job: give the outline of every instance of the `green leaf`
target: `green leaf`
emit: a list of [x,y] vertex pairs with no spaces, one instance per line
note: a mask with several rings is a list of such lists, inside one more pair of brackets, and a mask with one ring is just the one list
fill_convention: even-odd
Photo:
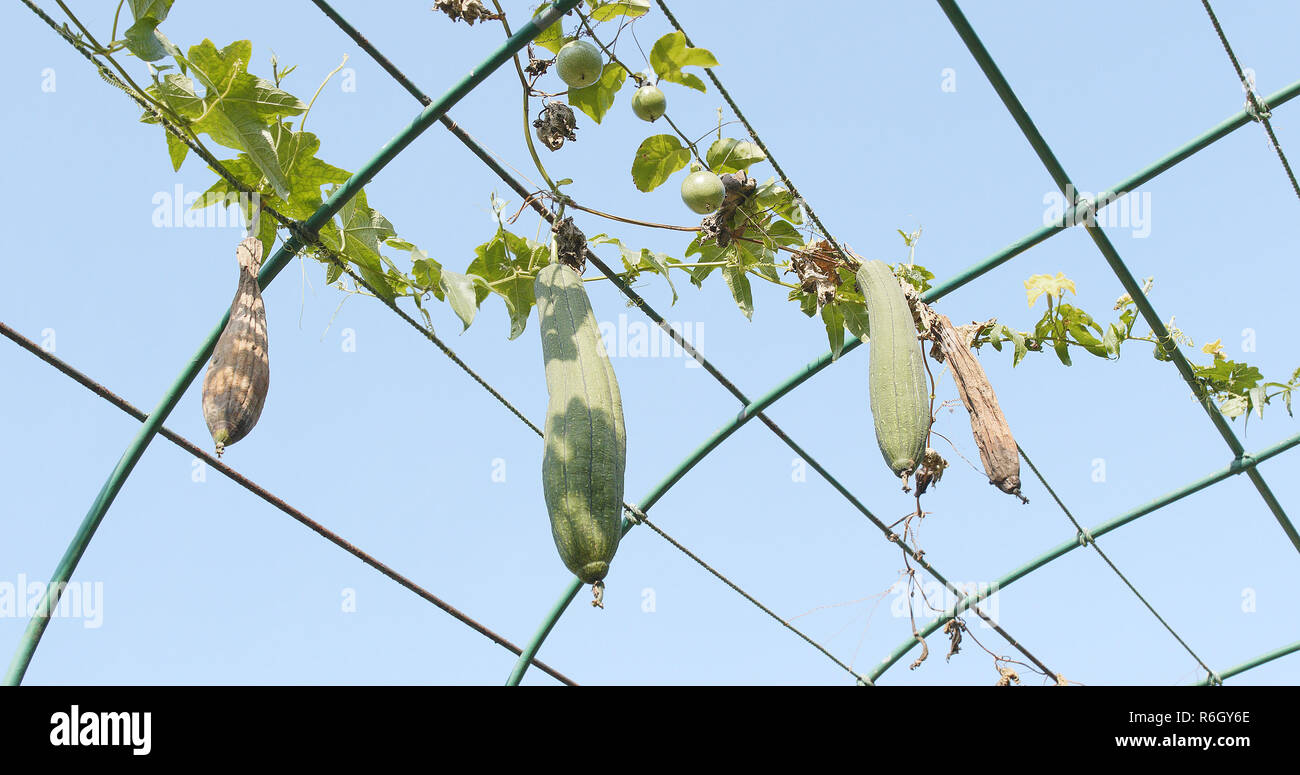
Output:
[[1245,397],[1237,395],[1232,395],[1225,399],[1220,405],[1220,410],[1227,419],[1233,419],[1244,414],[1248,411],[1248,402]]
[[178,172],[187,154],[189,149],[187,145],[169,131],[164,130],[164,134],[171,163],[174,171]]
[[[203,99],[197,95],[192,79],[179,73],[167,74],[161,81],[146,87],[146,92],[156,100],[164,104],[180,116],[191,119],[198,118],[204,111]],[[140,120],[146,123],[158,123],[151,112],[146,112]]]
[[643,141],[637,151],[632,167],[632,176],[637,189],[644,192],[650,192],[666,181],[671,175],[687,166],[691,158],[690,151],[673,135],[662,134],[650,137]]
[[129,5],[133,19],[139,19],[147,17],[155,19],[160,22],[165,20],[173,4],[173,0],[130,0]]
[[1053,345],[1054,350],[1058,356],[1063,365],[1068,366],[1072,365],[1067,341],[1062,340],[1056,340]]
[[593,0],[590,15],[594,21],[609,21],[621,16],[636,18],[642,16],[650,10],[650,0],[606,0],[602,2],[598,0]]
[[250,61],[252,53],[252,45],[250,40],[235,41],[219,51],[211,40],[206,39],[189,49],[186,61],[206,88],[219,94]]
[[480,276],[463,274],[444,269],[440,281],[448,302],[463,323],[465,331],[472,323],[480,304],[491,292],[486,282]]
[[838,358],[843,348],[845,339],[844,317],[838,304],[830,303],[822,307],[821,314],[827,333],[833,362]]
[[182,52],[162,33],[156,29],[160,20],[146,17],[138,20],[124,32],[124,39],[128,50],[143,61],[150,62],[158,61],[169,55],[180,56]]
[[508,312],[511,324],[510,340],[516,338],[525,330],[531,309],[535,303],[534,278],[526,272],[534,252],[526,240],[501,229],[492,239],[476,248],[476,256],[467,269],[470,275],[482,278],[490,291],[502,297]]
[[662,253],[657,253],[647,248],[643,248],[639,251],[627,247],[618,239],[604,234],[600,234],[588,239],[591,244],[612,244],[619,248],[624,266],[629,274],[629,283],[641,271],[650,271],[664,276],[672,292],[673,304],[677,303],[678,295],[672,281],[670,273],[670,264],[680,263],[675,259]]
[[733,296],[739,308],[746,318],[752,320],[753,306],[752,291],[748,275],[744,269],[738,266],[729,265],[722,267],[724,279]]
[[307,106],[292,95],[259,78],[244,71],[251,55],[252,47],[250,41],[236,41],[219,51],[209,39],[189,50],[188,64],[207,90],[204,100],[204,113],[194,126],[195,132],[206,132],[217,142],[225,146],[246,152],[282,199],[289,199],[289,187],[274,150],[269,122],[304,112]]
[[1117,325],[1112,323],[1108,327],[1102,341],[1102,345],[1108,354],[1118,358],[1120,354],[1120,347],[1123,339],[1123,335]]
[[776,220],[765,229],[764,238],[774,244],[783,246],[800,245],[804,242],[803,235],[799,233],[793,225],[783,220]]
[[1256,409],[1260,418],[1263,419],[1263,407],[1268,401],[1266,388],[1262,386],[1258,386],[1250,389],[1246,395],[1251,406]]
[[1109,356],[1110,351],[1093,333],[1090,329],[1079,323],[1072,322],[1066,327],[1071,336],[1091,354],[1104,358]]
[[840,309],[844,319],[844,324],[850,333],[861,340],[869,340],[869,327],[867,310],[864,301],[847,301],[839,298],[836,303]]
[[[724,260],[729,249],[720,247],[713,243],[701,244],[698,234],[687,247],[685,255],[689,257],[693,255],[698,255],[700,260],[696,263],[711,264]],[[716,264],[709,266],[695,266],[690,271],[690,279],[692,284],[701,287],[705,279],[717,268]]]
[[289,124],[281,122],[272,128],[272,138],[277,158],[287,179],[291,194],[283,209],[286,215],[301,220],[309,218],[324,201],[321,190],[322,186],[344,183],[350,176],[349,172],[324,162],[315,156],[320,144],[315,134],[298,131],[293,131]]
[[811,318],[817,315],[818,311],[817,296],[813,293],[805,292],[800,289],[793,289],[788,296],[788,300],[798,301],[802,312],[807,316]]
[[934,274],[925,267],[918,264],[914,264],[908,265],[904,264],[900,265],[898,274],[901,280],[908,283],[920,293],[923,293],[931,288],[931,284],[929,281],[934,279]]
[[1028,351],[1026,345],[1025,336],[1020,332],[1005,325],[1002,325],[1002,332],[1014,343],[1013,368],[1024,358]]
[[180,56],[181,52],[163,35],[155,28],[166,19],[172,4],[172,0],[131,0],[130,7],[135,22],[123,34],[128,50],[144,61],[156,61],[168,55]]
[[615,101],[616,94],[621,88],[626,80],[626,71],[618,64],[611,62],[604,66],[601,77],[593,84],[586,88],[568,90],[568,101],[571,106],[579,109],[599,124]]
[[699,77],[693,74],[683,72],[683,68],[689,66],[713,67],[719,64],[712,53],[705,49],[688,47],[683,32],[675,31],[660,38],[653,46],[649,58],[651,66],[661,81],[667,81],[684,85],[702,92],[706,91],[705,85]]
[[648,248],[642,248],[640,265],[649,265],[655,271],[665,277],[672,293],[672,302],[674,306],[678,299],[678,295],[673,284],[670,273],[669,263],[675,260],[665,254],[653,252]]
[[732,138],[723,138],[713,142],[706,155],[705,160],[710,169],[717,174],[732,173],[748,169],[751,165],[765,160],[766,156],[763,152],[755,143],[748,141],[743,141]]
[[[563,32],[561,19],[558,19],[534,39],[534,43],[554,54],[558,53],[559,49],[568,41]],[[542,4],[534,11],[534,16],[550,8],[550,4]]]
[[281,198],[286,200],[289,196],[289,188],[276,156],[269,127],[258,119],[238,114],[231,116],[219,107],[213,106],[203,119],[195,124],[195,130],[208,133],[219,144],[245,152]]
[[760,211],[770,209],[778,215],[796,225],[800,225],[804,222],[802,209],[795,200],[790,191],[777,183],[775,178],[769,178],[769,180],[757,188],[752,200],[755,208]]
[[395,292],[384,271],[384,260],[380,248],[380,242],[396,234],[390,222],[367,204],[364,188],[345,204],[339,211],[340,228],[339,232],[341,243],[335,249],[357,266],[363,278],[382,297],[390,301],[394,299]]

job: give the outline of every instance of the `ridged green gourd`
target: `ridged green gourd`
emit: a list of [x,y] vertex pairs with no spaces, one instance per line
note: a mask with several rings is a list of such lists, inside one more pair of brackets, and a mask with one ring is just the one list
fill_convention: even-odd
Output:
[[929,392],[915,325],[904,291],[888,265],[878,260],[863,261],[855,276],[867,302],[869,330],[869,378],[870,406],[878,442],[887,464],[896,475],[906,478],[921,462],[930,423]]
[[580,275],[565,264],[553,263],[538,271],[535,288],[549,401],[544,431],[543,488],[555,544],[566,567],[585,583],[595,583],[605,578],[620,541],[626,455],[626,436],[618,384]]
[[228,322],[218,340],[205,376],[202,393],[202,407],[205,420],[215,444],[216,452],[219,458],[226,447],[239,441],[251,431],[260,417],[269,387],[268,335],[265,308],[258,284],[258,275],[263,255],[262,242],[254,236],[240,242],[236,251],[239,268],[237,291],[231,305]]

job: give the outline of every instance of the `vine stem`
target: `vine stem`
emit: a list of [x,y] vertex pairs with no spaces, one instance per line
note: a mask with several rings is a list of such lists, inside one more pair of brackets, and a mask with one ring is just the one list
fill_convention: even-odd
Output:
[[98,43],[92,34],[71,11],[62,0],[55,0],[57,4],[84,35],[95,51],[111,63],[123,80],[143,98],[165,112],[176,122],[182,126],[186,126],[186,122],[178,116],[168,107],[155,100],[144,90],[139,87],[125,70],[111,55],[108,49]]
[[[517,53],[512,58],[523,89],[523,107],[524,135],[528,149],[534,163],[540,174],[550,189],[558,198],[563,196],[545,168],[537,151],[533,140],[530,121],[531,114],[530,99],[530,88]],[[500,4],[499,0],[492,0],[498,13],[500,21],[508,39],[512,34],[504,9]]]
[[[634,72],[623,62],[598,38],[586,15],[580,10],[576,10],[578,17],[592,39],[609,57],[611,61],[623,69],[628,76],[633,79],[639,88],[646,79],[638,72]],[[695,141],[691,140],[686,134],[679,129],[669,116],[665,113],[662,117],[687,145],[697,160],[707,169],[711,169],[699,151]]]

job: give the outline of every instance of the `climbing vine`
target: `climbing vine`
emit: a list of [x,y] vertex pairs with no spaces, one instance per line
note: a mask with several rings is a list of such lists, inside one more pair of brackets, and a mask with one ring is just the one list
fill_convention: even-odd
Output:
[[[709,90],[699,71],[719,64],[711,51],[689,45],[680,30],[661,35],[645,52],[635,37],[635,26],[650,13],[650,0],[589,0],[545,30],[514,63],[521,89],[523,144],[547,187],[534,193],[561,221],[567,210],[610,221],[693,233],[677,257],[628,244],[626,238],[602,232],[587,239],[587,249],[613,248],[621,261],[620,279],[630,283],[647,274],[663,277],[676,303],[682,276],[699,289],[717,274],[742,314],[751,319],[756,307],[755,281],[776,286],[809,317],[820,317],[833,355],[841,353],[847,337],[869,338],[865,301],[854,279],[856,255],[841,252],[806,221],[803,203],[773,176],[751,177],[768,159],[753,139],[726,136],[722,109],[701,128],[698,118],[673,115],[672,89]],[[206,39],[183,51],[161,31],[174,0],[120,0],[105,46],[60,2],[76,28],[66,30],[85,51],[104,57],[128,85],[153,107],[140,120],[157,125],[163,117],[186,136],[163,132],[170,163],[177,171],[189,155],[187,140],[205,149],[208,142],[237,153],[219,163],[241,186],[220,175],[192,207],[240,202],[269,254],[283,224],[259,216],[262,206],[299,220],[308,218],[351,173],[320,158],[321,139],[304,127],[324,82],[307,103],[284,88],[284,80],[296,70],[271,58],[269,80],[249,72],[254,44],[244,39],[220,47]],[[512,339],[525,332],[533,306],[535,274],[551,261],[550,246],[511,232],[504,201],[494,200],[497,228],[458,272],[399,234],[361,191],[318,234],[305,253],[324,263],[327,282],[353,294],[369,294],[414,305],[433,328],[426,304],[445,301],[468,329],[482,305],[495,295],[507,309]],[[667,129],[629,145],[631,185],[649,196],[689,168],[718,176],[724,185],[722,201],[696,225],[655,224],[605,212],[564,193],[572,179],[552,176],[543,159],[599,126],[627,90],[656,89],[626,100],[639,117]],[[1043,298],[1042,316],[1027,329],[991,320],[959,328],[972,347],[1008,348],[1014,366],[1029,354],[1050,350],[1067,367],[1078,352],[1114,360],[1129,342],[1148,342],[1156,359],[1169,360],[1166,344],[1194,347],[1193,342],[1170,322],[1170,342],[1159,342],[1153,333],[1137,331],[1138,305],[1127,294],[1116,301],[1109,321],[1066,301],[1076,284],[1060,273],[1030,277],[1024,284],[1031,309]],[[1266,380],[1256,367],[1230,359],[1216,341],[1200,348],[1210,362],[1192,366],[1195,378],[1227,418],[1241,417],[1279,400],[1290,415],[1292,394],[1300,381],[1300,367],[1285,380]],[[440,0],[432,5],[439,22],[510,32],[510,16],[497,0]],[[590,85],[570,87],[556,70],[565,45],[589,42],[601,61]],[[893,265],[897,276],[922,294],[935,275],[914,260],[920,230],[900,233],[908,255]],[[140,60],[148,76],[142,89],[115,57],[124,53]],[[364,289],[344,273],[338,257],[366,282]]]

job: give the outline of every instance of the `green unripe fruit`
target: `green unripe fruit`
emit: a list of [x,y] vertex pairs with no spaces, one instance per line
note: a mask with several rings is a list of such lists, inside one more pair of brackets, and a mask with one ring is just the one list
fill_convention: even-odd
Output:
[[931,421],[928,385],[916,328],[905,293],[889,266],[878,260],[864,261],[855,276],[868,304],[869,342],[869,378],[870,408],[880,449],[892,472],[905,479],[913,473],[921,462]]
[[599,49],[589,41],[574,40],[564,45],[558,53],[556,61],[557,71],[561,79],[572,89],[580,89],[594,84],[601,76],[603,63]]
[[703,170],[693,172],[686,177],[681,186],[681,196],[686,205],[695,212],[701,214],[707,214],[717,211],[722,204],[725,196],[724,184],[717,174]]
[[580,274],[557,261],[539,270],[534,286],[549,398],[545,428],[542,473],[543,489],[555,544],[565,566],[585,583],[595,583],[605,578],[620,541],[626,459],[626,435],[619,388]]
[[632,98],[632,110],[637,117],[651,123],[666,113],[666,99],[664,93],[656,86],[647,84],[637,89]]

